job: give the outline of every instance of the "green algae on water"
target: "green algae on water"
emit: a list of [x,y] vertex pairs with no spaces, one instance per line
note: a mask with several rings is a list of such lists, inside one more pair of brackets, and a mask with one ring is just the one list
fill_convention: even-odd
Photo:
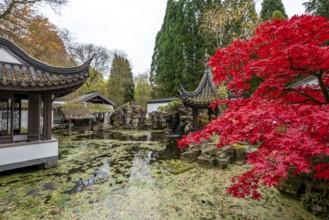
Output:
[[[246,199],[237,199],[226,194],[226,190],[232,177],[240,174],[247,170],[247,165],[230,165],[227,170],[211,169],[204,169],[195,164],[179,161],[179,152],[174,144],[175,140],[166,139],[159,133],[154,135],[145,131],[139,132],[134,130],[134,135],[140,135],[141,140],[105,138],[111,136],[110,134],[87,133],[101,139],[89,138],[90,136],[81,139],[81,134],[63,137],[59,136],[59,167],[48,169],[43,169],[36,167],[26,168],[0,174],[0,219],[164,219],[281,219],[318,219],[311,214],[305,211],[298,202],[282,195],[275,188],[271,189],[266,188],[262,189],[263,198],[257,201]],[[158,136],[159,140],[154,139]]]

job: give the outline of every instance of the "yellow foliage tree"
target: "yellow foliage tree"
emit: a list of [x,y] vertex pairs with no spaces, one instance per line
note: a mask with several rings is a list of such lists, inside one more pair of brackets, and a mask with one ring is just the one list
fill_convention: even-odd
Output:
[[225,0],[220,4],[215,4],[208,8],[204,14],[202,18],[201,30],[201,34],[205,36],[208,40],[210,39],[216,41],[217,47],[225,47],[237,38],[244,39],[250,38],[253,34],[253,32],[259,23],[259,19],[255,9],[255,2],[252,0]]
[[13,10],[11,14],[7,15],[5,19],[0,19],[0,36],[10,39],[21,47],[30,55],[40,60],[55,66],[61,66],[66,67],[74,65],[70,60],[65,48],[65,46],[59,34],[60,30],[46,18],[36,13],[29,5],[26,5],[18,10]]

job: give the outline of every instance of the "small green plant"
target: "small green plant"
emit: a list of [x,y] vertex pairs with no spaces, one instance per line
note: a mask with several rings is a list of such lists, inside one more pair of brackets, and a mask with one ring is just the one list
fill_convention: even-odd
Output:
[[174,100],[170,102],[165,106],[162,106],[158,107],[158,111],[164,112],[168,112],[171,113],[176,111],[181,107],[182,107],[183,104],[182,103],[180,100]]
[[211,138],[211,141],[217,144],[218,144],[220,140],[220,136],[218,134],[214,133],[213,134]]
[[322,192],[312,193],[306,193],[302,195],[300,200],[303,207],[307,210],[311,212],[317,216],[325,219],[329,219],[329,199],[328,195],[326,191]]
[[226,83],[223,83],[219,85],[217,90],[217,94],[220,100],[227,100],[229,98],[228,95],[228,90],[226,85],[224,84]]
[[[227,85],[226,87],[225,83],[221,83],[223,84],[220,84],[217,90],[217,95],[220,100],[227,100],[229,99]],[[219,105],[218,107],[220,111],[220,112],[224,112],[226,110],[227,106],[223,104]]]
[[232,147],[236,149],[242,150],[246,150],[246,145],[239,143],[234,143],[236,144],[232,144]]
[[165,106],[159,106],[158,109],[158,111],[163,112],[165,112],[166,109]]

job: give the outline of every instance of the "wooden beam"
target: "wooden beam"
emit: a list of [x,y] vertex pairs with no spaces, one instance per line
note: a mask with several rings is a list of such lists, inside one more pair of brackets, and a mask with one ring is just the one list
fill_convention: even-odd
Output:
[[193,130],[196,131],[197,130],[197,126],[198,112],[198,108],[196,107],[192,107],[193,117]]
[[220,108],[216,108],[215,111],[216,118],[217,116],[218,118],[220,114],[219,109]]
[[208,120],[209,124],[211,121],[211,117],[212,113],[211,115],[212,111],[209,107],[208,109]]
[[44,101],[43,124],[43,132],[44,140],[51,140],[51,132],[52,114],[52,94],[49,92],[48,92],[44,94]]
[[41,95],[38,93],[34,93],[36,94],[30,93],[28,99],[28,141],[31,141],[40,140],[40,127],[41,99]]

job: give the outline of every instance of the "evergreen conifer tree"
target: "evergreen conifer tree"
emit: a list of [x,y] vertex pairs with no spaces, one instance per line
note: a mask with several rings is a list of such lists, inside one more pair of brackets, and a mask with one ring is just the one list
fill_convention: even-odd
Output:
[[[177,95],[176,94],[181,85],[190,90],[194,90],[198,84],[202,76],[204,69],[204,55],[207,47],[207,43],[199,33],[199,28],[203,11],[206,7],[220,0],[168,0],[164,20],[161,28],[157,35],[151,65],[151,77],[155,92],[156,92],[155,97],[165,97]],[[207,51],[214,50],[215,49],[211,48]]]
[[134,96],[135,100],[142,108],[146,109],[147,107],[147,99],[148,101],[151,97],[151,93],[152,89],[150,83],[149,84],[148,74],[146,73],[142,74],[140,74],[134,79],[135,83],[135,87]]
[[306,8],[306,13],[309,13],[313,15],[323,16],[329,18],[329,0],[310,0],[307,2],[303,3],[303,4]]
[[285,19],[286,18],[288,17],[285,11],[284,5],[283,4],[281,0],[263,0],[262,5],[261,3],[262,9],[261,7],[260,17],[263,21],[267,21],[271,19],[274,11],[278,10],[281,11],[281,12]]
[[285,19],[286,18],[282,13],[281,11],[277,10],[275,10],[272,14],[272,19]]
[[119,106],[123,104],[134,100],[134,86],[132,70],[129,62],[125,55],[116,53],[115,52],[111,67],[110,74],[108,81],[108,84],[109,96],[116,104],[116,106]]

